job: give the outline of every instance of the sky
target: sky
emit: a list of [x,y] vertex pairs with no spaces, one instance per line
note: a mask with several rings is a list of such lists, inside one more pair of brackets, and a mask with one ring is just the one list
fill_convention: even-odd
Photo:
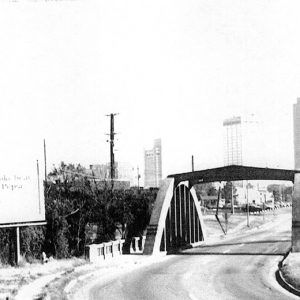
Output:
[[70,0],[66,1],[18,0],[0,0],[0,118],[2,149],[0,164],[4,169],[13,165],[19,167],[25,161],[41,158],[44,137],[47,144],[47,160],[49,168],[62,162],[86,165],[109,162],[109,145],[105,134],[109,132],[109,119],[106,114],[118,113],[115,118],[116,144],[116,161],[128,162],[144,171],[143,150],[152,147],[154,138],[162,138],[163,175],[191,171],[191,155],[195,155],[195,170],[223,166],[223,120],[232,116],[258,114],[263,121],[262,133],[263,141],[256,150],[265,154],[267,167],[293,168],[293,105],[300,94],[300,74],[299,1],[260,0],[196,1],[188,0],[132,1]]

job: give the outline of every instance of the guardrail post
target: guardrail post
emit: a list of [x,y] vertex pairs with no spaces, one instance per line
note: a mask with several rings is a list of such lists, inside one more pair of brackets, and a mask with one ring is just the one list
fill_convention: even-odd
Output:
[[126,240],[120,240],[120,250],[121,256],[123,253],[123,245],[125,241]]
[[141,251],[143,252],[145,244],[146,238],[146,236],[142,236],[142,244]]
[[135,253],[139,252],[139,247],[138,243],[140,239],[139,237],[134,237],[134,241]]
[[107,246],[106,248],[106,243],[103,243],[103,247],[104,251],[103,250],[104,256],[104,261],[106,259],[107,255],[107,248],[106,250]]

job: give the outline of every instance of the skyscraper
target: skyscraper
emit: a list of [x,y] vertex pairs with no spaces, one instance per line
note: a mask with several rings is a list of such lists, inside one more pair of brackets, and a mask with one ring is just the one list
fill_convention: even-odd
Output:
[[300,169],[300,98],[297,98],[297,103],[293,105],[293,111],[294,129],[294,163],[295,169]]
[[227,119],[223,121],[224,135],[224,165],[242,165],[242,133],[241,122],[241,118],[240,116],[238,117],[234,117]]
[[159,187],[162,177],[162,168],[161,147],[161,139],[157,139],[155,140],[154,141],[154,145],[152,149],[150,150],[145,150],[144,157],[145,164],[144,173],[144,186],[145,188],[154,187]]
[[261,120],[257,116],[253,114],[248,114],[250,115],[234,117],[224,120],[223,124],[224,136],[224,165],[244,165],[260,167],[266,167],[265,145],[265,141],[263,138],[263,129]]

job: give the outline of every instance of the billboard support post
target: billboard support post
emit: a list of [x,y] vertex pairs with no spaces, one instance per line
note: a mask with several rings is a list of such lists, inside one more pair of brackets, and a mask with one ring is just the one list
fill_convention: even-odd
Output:
[[39,168],[39,162],[37,159],[37,176],[38,182],[37,184],[38,188],[38,192],[39,208],[39,213],[41,213],[41,209],[40,194],[40,183]]
[[45,176],[44,174],[45,178],[45,187],[47,187],[47,164],[46,149],[46,142],[44,138],[44,168]]
[[20,228],[18,227],[16,227],[16,253],[15,258],[16,262],[15,260],[16,265],[19,265],[20,261],[20,256],[21,258],[20,251]]
[[[37,226],[46,224],[45,215],[45,200],[43,178],[39,168],[42,155],[40,150],[33,151],[28,155],[20,156],[18,152],[13,150],[20,147],[15,147],[10,149],[3,148],[9,151],[8,158],[14,157],[14,161],[13,165],[6,157],[6,154],[2,155],[0,164],[1,168],[0,173],[0,202],[1,206],[0,213],[0,228],[8,228],[7,233],[9,237],[8,254],[9,254],[8,261],[12,264],[19,265],[21,261],[21,254],[20,227],[29,226]],[[44,141],[45,176],[47,175],[46,166],[46,141]],[[48,179],[45,177],[45,182]]]

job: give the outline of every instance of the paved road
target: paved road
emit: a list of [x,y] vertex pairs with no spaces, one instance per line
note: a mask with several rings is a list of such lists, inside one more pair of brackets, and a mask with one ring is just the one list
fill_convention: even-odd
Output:
[[246,234],[218,243],[213,243],[197,248],[185,251],[159,264],[155,264],[135,271],[106,283],[99,283],[90,289],[90,299],[209,299],[295,299],[295,297],[284,290],[276,282],[274,274],[278,263],[291,245],[290,239],[291,217],[291,211],[278,216],[277,220],[270,227],[251,231]]

